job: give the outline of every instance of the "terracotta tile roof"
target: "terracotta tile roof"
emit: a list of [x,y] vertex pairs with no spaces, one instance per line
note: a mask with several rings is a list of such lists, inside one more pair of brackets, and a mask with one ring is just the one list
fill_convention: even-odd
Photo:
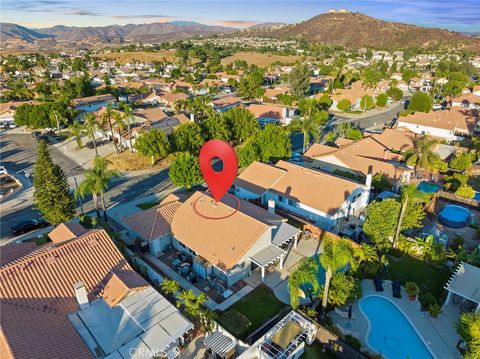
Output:
[[414,138],[416,137],[415,133],[408,131],[409,130],[393,129],[387,128],[381,134],[377,134],[371,135],[375,140],[391,150],[399,151],[404,152],[408,149],[414,147]]
[[288,172],[274,184],[271,190],[279,194],[318,210],[331,215],[335,213],[352,193],[357,188],[363,185],[353,181],[335,176],[327,173],[317,171],[287,162],[283,161],[279,161],[275,166],[283,169]]
[[100,102],[110,101],[114,101],[116,99],[110,94],[103,94],[105,95],[101,95],[86,97],[74,99],[72,101],[73,106],[78,106],[91,103]]
[[81,224],[75,223],[62,223],[56,227],[47,235],[54,243],[58,243],[76,238],[86,233],[87,231]]
[[149,284],[139,275],[132,271],[114,271],[106,285],[102,296],[109,306],[112,307],[121,302],[130,292],[142,290],[148,288]]
[[[264,233],[269,230],[268,219],[272,218],[267,211],[240,199],[240,210],[235,213],[236,201],[226,195],[221,202],[216,202],[208,195],[196,191],[192,196],[185,201],[177,210],[172,221],[172,232],[175,238],[212,264],[225,271],[231,269],[241,260]],[[227,217],[222,219],[214,220],[202,217],[198,213],[211,217]],[[196,211],[192,208],[196,202]]]
[[335,93],[330,97],[337,102],[343,99],[349,100],[351,104],[356,103],[362,96],[367,95],[374,96],[377,92],[366,88],[361,81],[357,81],[351,84],[351,88],[347,89],[339,89],[335,91]]
[[305,157],[312,157],[310,158],[327,154],[334,152],[338,150],[338,148],[320,144],[319,143],[315,143],[302,155]]
[[286,92],[284,89],[278,88],[269,88],[265,90],[264,96],[268,97],[269,98],[277,98],[278,95],[283,94]]
[[458,103],[462,103],[475,104],[480,103],[480,96],[478,96],[474,94],[469,92],[469,93],[462,94],[461,96],[454,98],[449,98],[450,101]]
[[121,220],[132,229],[144,240],[154,240],[165,236],[171,234],[171,225],[174,214],[180,206],[181,204],[177,197],[168,196],[159,205],[130,216],[125,217]]
[[282,106],[272,105],[256,104],[252,104],[247,107],[247,108],[255,117],[256,118],[265,118],[282,119],[283,117],[283,113],[284,107]]
[[342,147],[350,144],[354,142],[355,142],[355,140],[351,140],[343,137],[338,137],[335,142],[336,145],[340,147]]
[[37,244],[30,242],[23,243],[14,243],[6,245],[2,247],[0,253],[1,253],[0,258],[0,266],[3,266],[16,260],[32,252],[38,248]]
[[134,116],[140,117],[148,121],[154,121],[166,118],[167,116],[164,112],[164,111],[157,107],[153,107],[155,108],[142,108],[135,110],[136,111],[131,114]]
[[464,133],[471,133],[473,130],[479,119],[477,111],[466,109],[462,107],[452,107],[450,110],[432,111],[426,113],[420,112],[416,112],[407,116],[399,118],[397,124],[401,125],[401,123],[407,123],[429,127],[461,132]]
[[268,189],[272,187],[286,172],[285,170],[264,163],[258,162],[254,162],[246,168],[234,181],[235,185],[240,186],[258,195],[262,194]]
[[219,98],[212,101],[213,105],[217,106],[218,107],[225,107],[230,106],[241,103],[242,101],[240,97],[234,96],[224,96],[226,97]]
[[160,95],[161,100],[169,103],[173,103],[177,101],[184,100],[186,100],[188,97],[189,96],[182,92],[175,93],[165,92]]
[[84,283],[90,301],[101,297],[106,284],[110,278],[112,271],[128,273],[129,276],[138,276],[131,268],[104,230],[92,230],[75,239],[54,244],[47,244],[32,252],[0,268],[0,296],[2,307],[1,326],[7,342],[17,358],[30,358],[34,351],[36,358],[88,358],[90,353],[65,315],[79,309],[73,286],[80,281]]

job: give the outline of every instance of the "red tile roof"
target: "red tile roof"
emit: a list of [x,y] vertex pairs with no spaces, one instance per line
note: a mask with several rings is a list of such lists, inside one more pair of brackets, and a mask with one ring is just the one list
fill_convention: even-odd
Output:
[[81,224],[75,223],[62,223],[51,231],[48,235],[52,242],[57,243],[70,240],[78,237],[86,233],[87,231]]

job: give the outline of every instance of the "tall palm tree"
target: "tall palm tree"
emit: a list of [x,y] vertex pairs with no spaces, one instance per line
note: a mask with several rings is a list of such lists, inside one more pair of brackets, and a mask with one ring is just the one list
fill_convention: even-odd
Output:
[[112,123],[113,117],[113,109],[112,104],[108,104],[105,112],[103,116],[103,122],[107,122],[114,144],[117,154],[119,151],[116,141],[114,140],[113,131],[113,127]]
[[180,289],[180,288],[179,284],[175,281],[174,280],[166,279],[160,285],[162,290],[168,295],[174,296]]
[[78,190],[78,195],[83,196],[88,193],[91,193],[94,199],[97,215],[99,216],[97,195],[100,195],[105,223],[108,222],[104,193],[108,189],[111,178],[119,176],[118,172],[114,170],[109,170],[108,167],[109,161],[101,157],[96,156],[94,160],[94,164],[92,168],[85,171],[85,179],[80,184]]
[[422,136],[422,137],[414,141],[414,148],[407,150],[405,154],[405,157],[407,165],[415,167],[416,172],[419,169],[430,170],[434,170],[434,164],[438,161],[439,157],[433,150],[433,148],[438,142],[437,140],[433,139],[428,136]]
[[71,135],[71,137],[74,137],[76,141],[79,148],[83,148],[83,143],[81,138],[85,132],[85,127],[78,121],[74,120],[72,124],[68,126],[68,129]]
[[118,139],[120,147],[120,151],[124,150],[123,149],[123,143],[122,139],[121,134],[125,129],[126,125],[123,117],[120,112],[115,112],[113,116],[114,117],[116,128],[117,126]]
[[372,274],[379,268],[380,258],[375,247],[366,243],[362,243],[362,245],[354,249],[354,253],[355,261],[351,262],[353,269],[358,269],[363,263],[365,272]]
[[289,289],[290,293],[290,300],[292,308],[297,308],[299,304],[299,295],[301,290],[301,286],[307,284],[312,285],[312,290],[314,293],[318,291],[320,286],[318,280],[318,272],[319,266],[318,261],[314,258],[306,258],[301,260],[297,268],[290,276],[288,284]]
[[100,218],[100,214],[98,202],[98,193],[95,187],[95,181],[90,177],[92,176],[86,176],[85,180],[82,181],[77,188],[74,193],[75,199],[78,199],[78,197],[84,198],[88,195],[91,194],[93,198],[94,205],[97,219],[98,218]]
[[53,110],[50,114],[51,118],[56,122],[58,133],[61,133],[60,124],[61,123],[65,123],[65,119],[57,110]]
[[87,133],[89,137],[93,142],[95,153],[97,158],[99,156],[96,141],[95,132],[96,130],[99,126],[94,115],[91,113],[89,113],[84,116],[84,123],[87,130]]
[[317,137],[320,131],[319,125],[317,123],[312,117],[301,119],[296,119],[292,120],[289,126],[290,131],[299,131],[303,133],[303,153],[305,150],[307,145],[310,141],[311,137]]
[[130,151],[133,152],[132,140],[131,135],[131,125],[130,127],[132,116],[132,111],[131,106],[127,105],[129,104],[124,104],[124,108],[123,106],[124,112],[124,119],[126,120],[129,142]]
[[322,302],[322,316],[326,315],[325,314],[328,301],[328,295],[330,283],[333,274],[343,268],[349,263],[353,262],[354,258],[354,254],[352,246],[349,240],[345,239],[340,239],[336,240],[330,237],[325,237],[322,241],[321,250],[321,254],[319,258],[321,264],[325,270],[325,283]]
[[178,296],[177,301],[177,307],[181,308],[182,307],[188,312],[190,312],[192,307],[193,307],[196,300],[196,297],[194,293],[191,289],[187,290],[182,290]]

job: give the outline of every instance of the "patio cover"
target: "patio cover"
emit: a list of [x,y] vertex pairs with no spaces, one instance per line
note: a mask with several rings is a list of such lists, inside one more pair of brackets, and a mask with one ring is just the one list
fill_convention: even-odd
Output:
[[235,345],[231,338],[217,331],[213,333],[204,339],[204,344],[214,352],[222,357],[226,356],[230,351],[234,349]]
[[286,325],[281,328],[272,338],[272,342],[277,344],[283,348],[283,349],[287,349],[290,344],[295,337],[303,331],[303,329],[294,323],[289,320]]
[[258,252],[249,258],[253,261],[258,265],[262,267],[264,267],[277,258],[285,252],[284,250],[274,245],[270,245]]
[[458,268],[454,275],[453,275],[445,289],[472,301],[476,303],[480,303],[480,268],[474,266],[467,263],[462,263]]
[[282,244],[294,236],[302,232],[297,228],[287,223],[283,222],[282,222],[279,227],[272,241],[274,245],[278,246]]

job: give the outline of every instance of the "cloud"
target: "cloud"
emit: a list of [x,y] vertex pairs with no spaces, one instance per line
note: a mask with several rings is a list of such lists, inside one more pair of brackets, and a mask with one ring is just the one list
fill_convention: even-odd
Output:
[[176,17],[166,15],[146,14],[140,14],[138,15],[112,15],[111,18],[118,19],[134,19],[139,18],[137,19],[144,18],[148,19],[155,18],[166,18],[173,19]]
[[69,15],[88,16],[102,16],[103,14],[104,13],[99,13],[88,10],[76,9],[69,12],[65,14]]

